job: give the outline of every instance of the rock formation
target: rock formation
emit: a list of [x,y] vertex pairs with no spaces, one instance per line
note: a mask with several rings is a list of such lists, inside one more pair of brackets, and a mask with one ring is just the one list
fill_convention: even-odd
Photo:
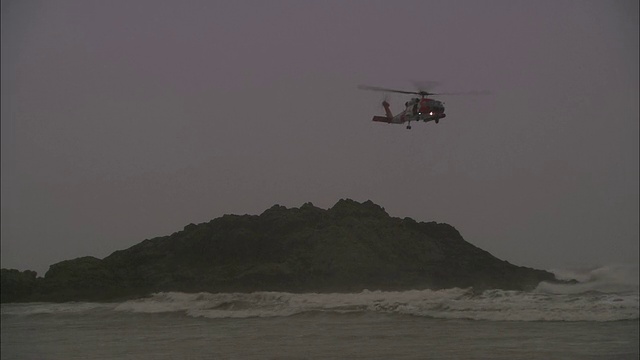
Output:
[[2,269],[2,301],[107,301],[143,296],[160,291],[205,292],[243,292],[266,291],[309,292],[358,292],[364,289],[376,290],[436,289],[456,287],[480,290],[491,288],[522,290],[534,289],[540,281],[557,281],[552,273],[510,264],[465,241],[455,228],[447,224],[432,222],[417,222],[412,219],[390,217],[383,208],[369,201],[362,203],[347,199],[338,201],[332,208],[325,210],[308,203],[298,208],[287,208],[276,205],[258,215],[225,215],[206,223],[188,225],[172,235],[146,240],[125,250],[117,251],[101,260],[93,257],[84,257],[53,264],[43,278],[36,278],[35,272]]

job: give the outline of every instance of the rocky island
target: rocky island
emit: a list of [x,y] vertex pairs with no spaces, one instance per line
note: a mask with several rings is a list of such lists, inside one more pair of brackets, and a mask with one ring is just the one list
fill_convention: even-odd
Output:
[[432,222],[418,222],[410,218],[390,217],[383,208],[370,201],[362,203],[343,198],[327,211],[307,203],[298,208],[288,208],[276,205],[257,215],[225,215],[205,223],[188,225],[172,235],[146,240],[127,249],[115,252],[103,259],[84,257],[52,264],[44,277],[37,277],[35,272],[1,269],[1,302],[52,301],[110,301],[139,297],[163,291],[198,292],[244,292],[267,291],[306,292],[358,292],[364,290],[390,290],[459,288],[528,290],[535,288],[541,281],[558,282],[553,273],[510,264],[465,241],[455,228],[447,224]]

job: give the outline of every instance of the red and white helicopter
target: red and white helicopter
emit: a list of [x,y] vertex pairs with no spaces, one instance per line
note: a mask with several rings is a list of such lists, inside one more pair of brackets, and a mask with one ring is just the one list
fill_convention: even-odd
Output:
[[411,129],[411,121],[422,121],[426,122],[433,121],[438,124],[439,120],[446,117],[444,103],[438,100],[428,98],[428,96],[435,95],[472,95],[485,94],[485,92],[432,93],[424,90],[414,91],[408,91],[391,89],[365,85],[358,85],[360,89],[377,91],[419,95],[420,98],[415,97],[404,103],[406,109],[394,116],[391,111],[389,103],[385,100],[382,102],[385,112],[385,116],[374,116],[372,121],[396,124],[400,124],[407,123],[407,129]]

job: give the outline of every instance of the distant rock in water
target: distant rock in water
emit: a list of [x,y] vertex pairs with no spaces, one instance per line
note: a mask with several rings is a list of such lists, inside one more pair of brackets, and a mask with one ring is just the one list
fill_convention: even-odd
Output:
[[323,210],[308,202],[299,208],[286,208],[277,204],[258,215],[225,215],[207,223],[187,225],[184,229],[171,235],[144,241],[125,250],[117,251],[102,260],[92,257],[84,257],[53,264],[43,278],[36,278],[35,272],[2,269],[2,301],[104,301],[137,297],[163,291],[198,292],[244,292],[267,291],[306,292],[358,292],[364,290],[390,290],[458,288],[527,290],[535,288],[541,281],[558,282],[551,272],[512,265],[465,241],[455,228],[446,224],[390,217],[383,208],[370,201],[362,203],[347,199],[338,201],[331,209]]

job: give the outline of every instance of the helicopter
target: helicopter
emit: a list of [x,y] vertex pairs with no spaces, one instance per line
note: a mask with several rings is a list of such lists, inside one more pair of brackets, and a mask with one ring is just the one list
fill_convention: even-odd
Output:
[[394,116],[391,111],[389,103],[385,100],[382,103],[385,112],[385,116],[374,116],[372,121],[377,122],[381,122],[393,124],[400,124],[407,123],[406,129],[411,129],[411,121],[422,121],[426,122],[433,121],[438,124],[440,120],[446,117],[445,111],[444,102],[427,97],[434,95],[451,95],[474,94],[484,94],[484,92],[448,93],[432,93],[424,90],[412,91],[398,90],[366,85],[358,85],[359,89],[406,94],[419,95],[420,97],[414,97],[405,103],[405,109],[401,112]]

